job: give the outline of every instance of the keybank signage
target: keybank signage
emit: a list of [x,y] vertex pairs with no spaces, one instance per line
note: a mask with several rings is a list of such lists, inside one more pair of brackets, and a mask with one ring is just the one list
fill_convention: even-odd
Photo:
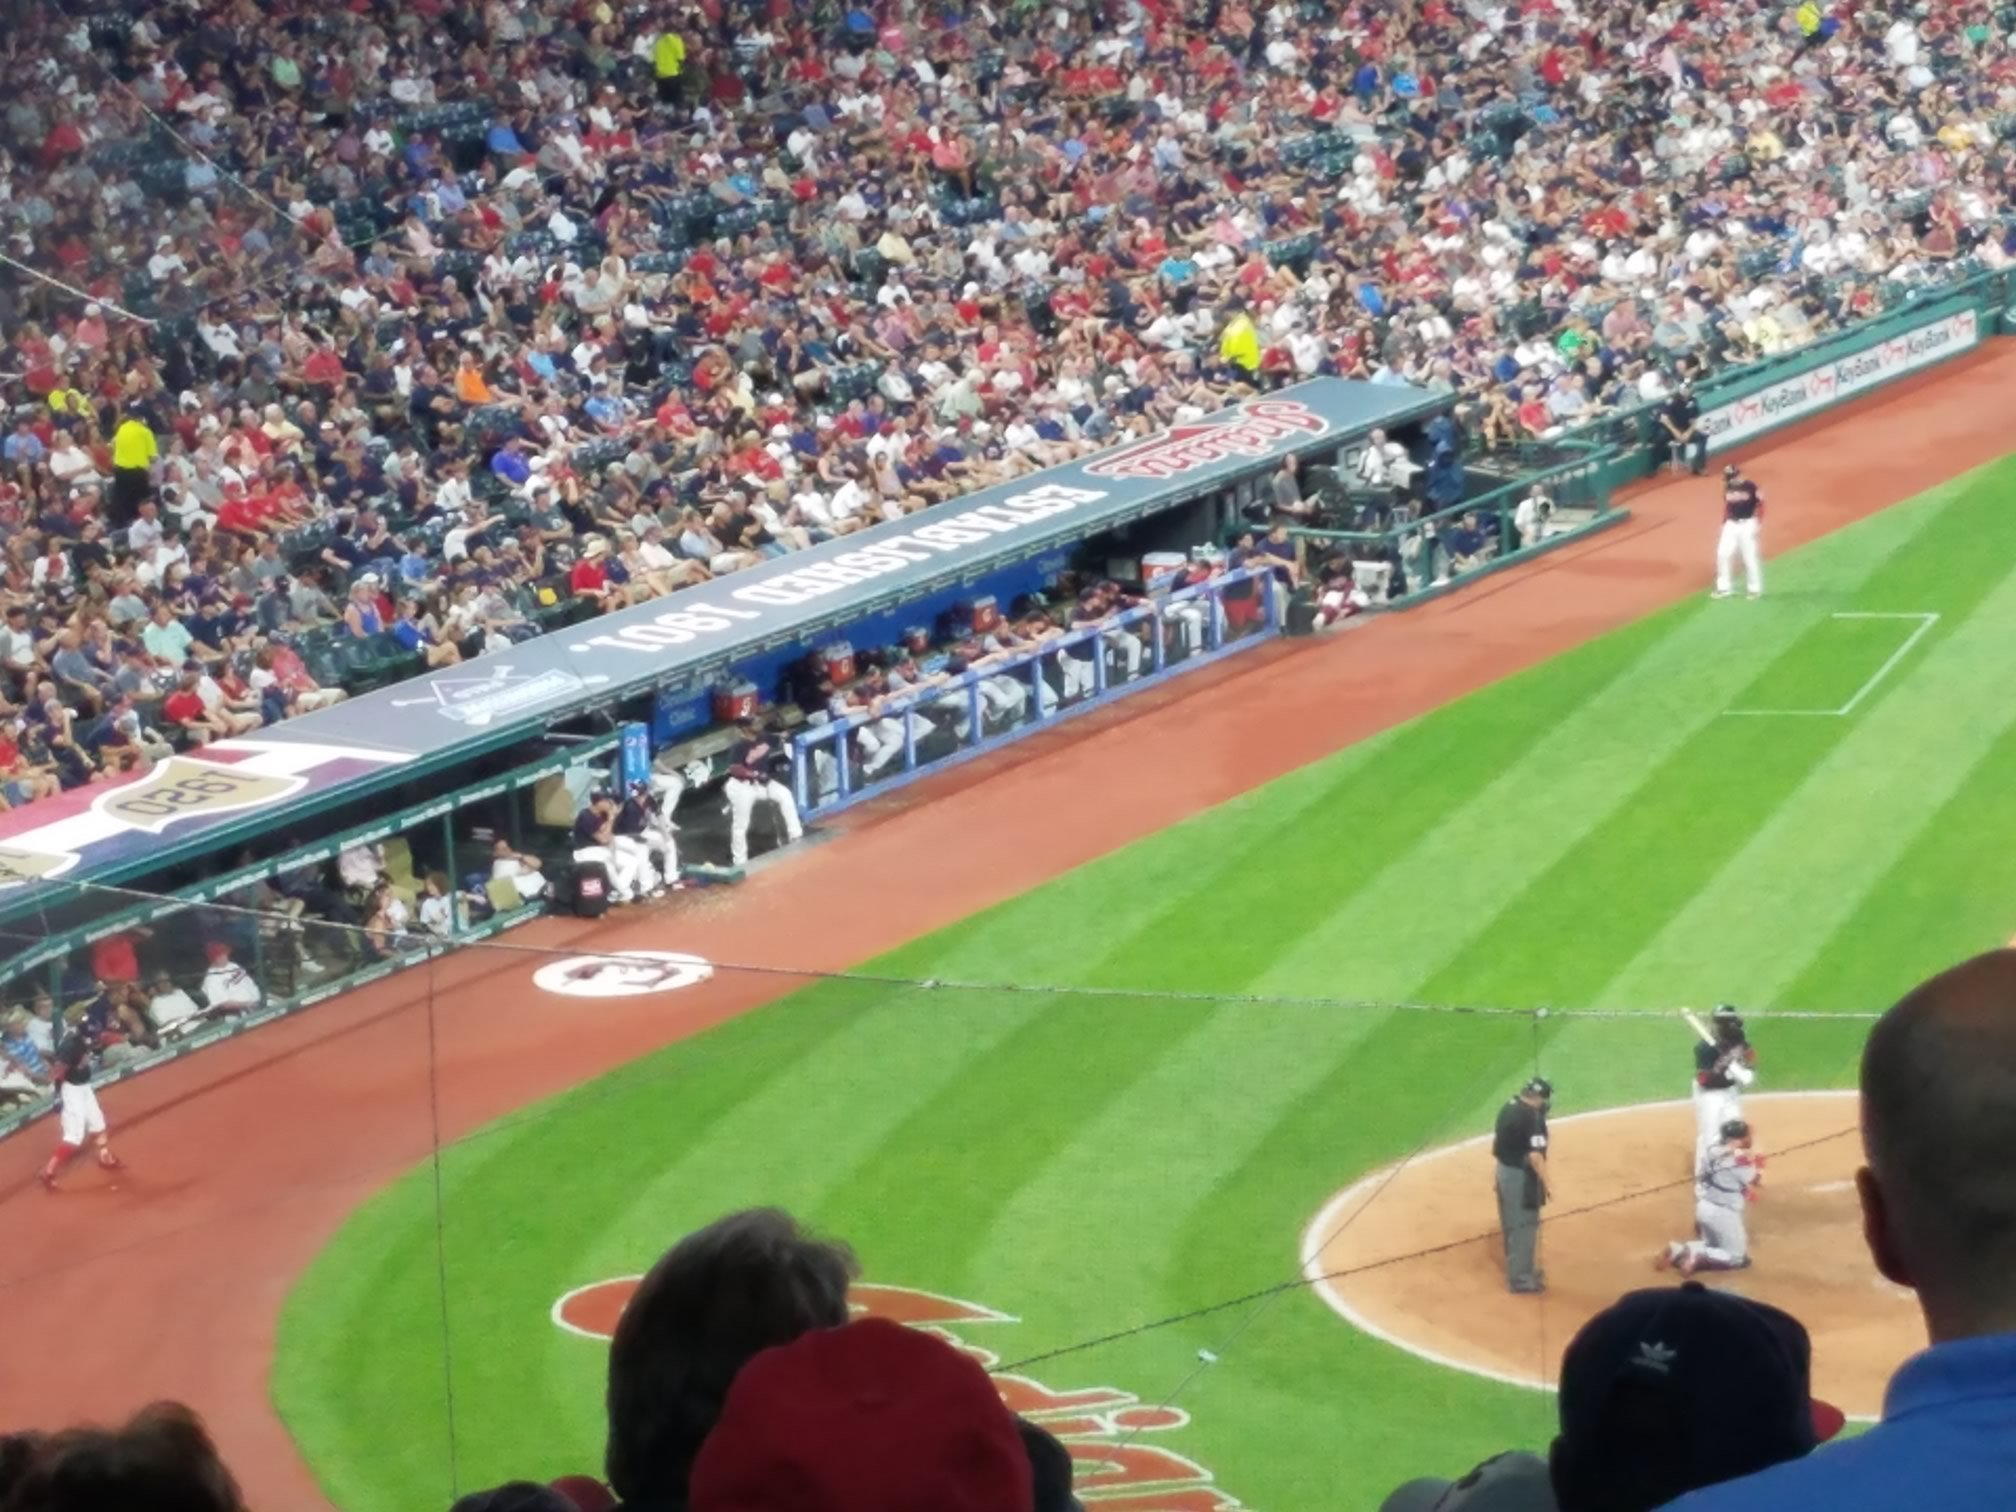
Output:
[[1703,412],[1702,427],[1713,450],[1731,447],[1921,368],[1929,367],[1973,348],[1981,340],[1977,314],[1971,307],[1884,338]]

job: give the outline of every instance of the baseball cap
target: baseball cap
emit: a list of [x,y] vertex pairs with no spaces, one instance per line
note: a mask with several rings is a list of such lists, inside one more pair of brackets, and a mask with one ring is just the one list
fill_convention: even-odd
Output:
[[689,1512],[848,1512],[870,1506],[881,1512],[1026,1512],[1033,1504],[1031,1465],[1015,1421],[982,1366],[943,1340],[884,1319],[864,1318],[836,1329],[818,1330],[756,1356],[736,1375],[719,1420],[700,1448],[690,1480]]
[[1585,1324],[1564,1352],[1559,1380],[1560,1435],[1552,1451],[1553,1478],[1561,1512],[1629,1512],[1661,1506],[1686,1492],[1741,1477],[1804,1456],[1844,1427],[1844,1414],[1810,1395],[1810,1336],[1798,1321],[1777,1308],[1690,1281],[1673,1288],[1650,1288],[1629,1293]]
[[1488,1459],[1460,1479],[1420,1478],[1398,1487],[1380,1504],[1379,1512],[1556,1512],[1547,1462],[1535,1455],[1514,1450]]

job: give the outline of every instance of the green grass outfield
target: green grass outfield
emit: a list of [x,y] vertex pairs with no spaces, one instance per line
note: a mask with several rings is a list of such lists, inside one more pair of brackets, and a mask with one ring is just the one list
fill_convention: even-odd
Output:
[[[473,1136],[444,1156],[442,1220],[461,1487],[598,1466],[604,1346],[552,1326],[548,1308],[568,1288],[642,1270],[671,1237],[732,1207],[780,1202],[857,1245],[871,1279],[969,1297],[1023,1320],[987,1329],[983,1342],[1011,1360],[1293,1278],[1302,1229],[1328,1196],[1379,1162],[1476,1132],[1537,1059],[1557,1085],[1557,1112],[1681,1095],[1690,1048],[1672,1018],[1531,1021],[1355,1008],[1155,1000],[1153,989],[1445,1003],[1658,1008],[1718,1001],[1862,1012],[2016,927],[2015,467],[2005,460],[1770,565],[1772,593],[1759,603],[1690,601],[1216,809],[876,963],[915,978],[1112,986],[1114,998],[830,984],[806,991]],[[1259,1508],[1371,1507],[1397,1481],[1549,1436],[1550,1399],[1436,1367],[1358,1334],[1309,1294],[1294,1291],[1260,1313],[1230,1311],[1050,1361],[1030,1373],[1055,1388],[1115,1385],[1156,1403],[1174,1391],[1193,1422],[1154,1441],[1208,1465],[1226,1491]],[[289,1299],[273,1378],[277,1404],[332,1497],[347,1512],[409,1512],[449,1501],[433,1183],[423,1169],[358,1212]],[[1760,1029],[1773,1087],[1848,1085],[1866,1024],[1806,1021]],[[1929,632],[1893,661],[1922,620],[1838,619],[1841,613],[1937,614]],[[1730,716],[1729,709],[1829,710],[1851,713]]]

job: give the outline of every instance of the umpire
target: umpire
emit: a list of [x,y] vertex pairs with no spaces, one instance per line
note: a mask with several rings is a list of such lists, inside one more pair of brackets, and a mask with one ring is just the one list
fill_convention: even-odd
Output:
[[1548,1140],[1546,1116],[1551,1103],[1552,1090],[1550,1082],[1536,1076],[1499,1110],[1493,1137],[1497,1200],[1509,1290],[1516,1295],[1544,1292],[1544,1273],[1537,1264],[1538,1229],[1541,1208],[1547,1199],[1546,1160]]

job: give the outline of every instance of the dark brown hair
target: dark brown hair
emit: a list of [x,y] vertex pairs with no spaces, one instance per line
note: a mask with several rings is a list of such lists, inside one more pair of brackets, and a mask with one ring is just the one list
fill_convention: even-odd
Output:
[[123,1512],[246,1512],[242,1495],[197,1414],[178,1402],[159,1402],[144,1408],[121,1428],[79,1427],[56,1433],[36,1446],[3,1503],[4,1512],[104,1512],[115,1507]]
[[847,1287],[859,1267],[847,1246],[814,1238],[790,1215],[778,1209],[751,1209],[725,1217],[674,1244],[644,1278],[620,1318],[611,1344],[606,1402],[609,1425],[604,1472],[623,1501],[662,1501],[682,1507],[693,1459],[714,1423],[736,1374],[752,1356],[818,1328],[836,1327],[847,1322]]

